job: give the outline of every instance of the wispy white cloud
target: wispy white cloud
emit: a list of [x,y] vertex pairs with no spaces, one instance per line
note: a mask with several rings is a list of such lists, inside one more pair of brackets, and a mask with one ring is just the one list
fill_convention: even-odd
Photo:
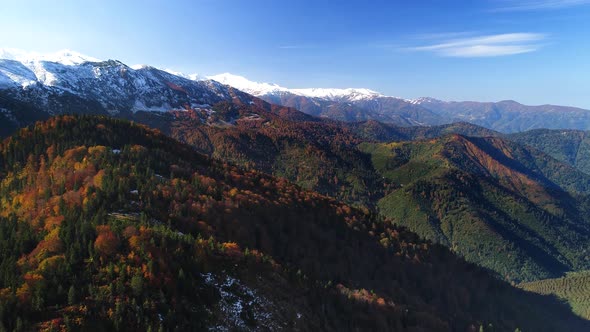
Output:
[[477,35],[479,32],[471,31],[460,31],[458,32],[444,32],[430,33],[426,33],[416,34],[412,36],[414,39],[427,40],[438,40],[442,39],[461,38],[471,37]]
[[442,56],[457,57],[492,57],[512,55],[533,52],[541,48],[541,41],[545,39],[546,35],[535,33],[505,33],[507,34],[484,35],[465,38],[443,40],[433,44],[411,47],[408,50],[431,52]]
[[515,0],[506,0],[498,3],[498,7],[492,10],[497,12],[514,11],[544,10],[558,9],[571,7],[590,4],[590,0],[521,0],[523,1]]
[[281,45],[277,47],[280,49],[307,49],[314,48],[317,46],[311,45]]

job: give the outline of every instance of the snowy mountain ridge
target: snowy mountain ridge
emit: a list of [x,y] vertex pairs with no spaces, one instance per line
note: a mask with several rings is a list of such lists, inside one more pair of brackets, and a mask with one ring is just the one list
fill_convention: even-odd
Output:
[[[100,75],[100,70],[93,69],[93,74],[81,68],[86,63],[100,63],[105,61],[70,50],[63,50],[53,53],[46,54],[25,51],[17,49],[3,48],[0,52],[0,85],[18,85],[25,87],[38,83],[49,86],[55,86],[65,81],[77,81],[82,78],[89,78]],[[134,65],[127,68],[137,71],[152,69],[160,70],[185,79],[195,81],[202,81],[213,80],[256,96],[289,94],[311,98],[319,98],[332,101],[357,101],[368,100],[385,96],[378,92],[364,88],[349,88],[345,89],[325,88],[306,88],[292,89],[283,87],[276,84],[254,82],[244,77],[227,73],[209,76],[203,76],[199,74],[187,74],[169,69],[161,69],[146,65]]]
[[101,60],[67,49],[62,50],[52,53],[45,53],[32,52],[11,48],[0,48],[0,59],[13,60],[24,63],[32,63],[45,61],[59,63],[65,65],[75,65],[87,62],[100,62]]
[[180,76],[149,66],[138,66],[130,67],[119,61],[113,60],[104,61],[75,52],[66,50],[50,54],[31,53],[12,49],[1,49],[0,54],[0,95],[5,103],[34,105],[36,112],[53,115],[68,112],[84,112],[104,114],[118,114],[122,112],[152,111],[157,112],[203,108],[208,109],[219,101],[240,100],[245,103],[252,102],[253,97],[212,80],[203,80],[196,76]]
[[414,102],[403,98],[387,96],[375,91],[364,88],[335,89],[324,88],[291,89],[275,84],[253,82],[244,77],[227,73],[218,75],[208,76],[208,78],[230,86],[260,98],[270,103],[295,108],[305,113],[315,116],[350,122],[373,120],[407,126],[416,125],[422,125],[443,124],[445,120],[420,105],[418,101]]
[[320,98],[333,101],[346,99],[352,101],[365,100],[385,96],[373,90],[362,88],[349,88],[345,89],[325,88],[312,88],[292,89],[283,87],[276,84],[255,82],[241,76],[228,73],[226,73],[206,77],[224,84],[229,85],[258,97],[268,95],[277,95],[289,93],[295,95],[312,98]]
[[68,75],[79,76],[68,69],[68,67],[74,67],[89,62],[100,62],[101,60],[91,57],[69,50],[62,50],[54,53],[44,54],[16,49],[4,48],[0,50],[0,86],[18,85],[25,87],[38,83],[50,86],[54,85],[60,80],[60,76]]

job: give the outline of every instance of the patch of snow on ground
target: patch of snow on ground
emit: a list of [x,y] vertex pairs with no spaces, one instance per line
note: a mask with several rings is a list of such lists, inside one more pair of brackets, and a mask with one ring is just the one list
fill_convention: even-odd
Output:
[[145,105],[143,101],[139,100],[136,100],[134,105],[132,109],[133,112],[141,111],[160,112],[165,112],[173,110],[177,110],[166,104],[164,105],[158,106],[152,105],[154,106],[149,106]]
[[[218,305],[224,316],[220,325],[209,328],[213,331],[231,331],[235,330],[250,331],[255,331],[257,327],[273,330],[277,328],[276,323],[273,319],[273,314],[268,310],[272,307],[272,303],[260,295],[254,290],[245,285],[239,280],[228,275],[221,277],[211,273],[201,274],[206,283],[214,287],[219,291],[221,298]],[[246,321],[246,319],[256,322],[256,327],[252,327]]]
[[18,122],[16,118],[11,111],[8,110],[3,108],[0,108],[0,113],[1,113],[7,118],[11,121],[15,123],[19,123]]

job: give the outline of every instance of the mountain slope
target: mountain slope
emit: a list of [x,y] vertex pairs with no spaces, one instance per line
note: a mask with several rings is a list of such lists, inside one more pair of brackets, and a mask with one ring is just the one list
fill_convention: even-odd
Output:
[[493,278],[484,271],[455,257],[442,247],[424,242],[408,231],[377,221],[370,215],[314,193],[303,191],[283,180],[229,166],[193,152],[191,148],[148,129],[122,121],[93,117],[60,117],[24,130],[0,144],[0,234],[4,252],[0,264],[0,308],[4,328],[124,330],[168,329],[313,330],[353,330],[444,331],[469,330],[491,325],[500,330],[582,331],[588,328],[587,322],[575,318],[551,298],[526,293]]
[[445,244],[471,261],[494,270],[504,278],[515,281],[530,280],[558,276],[567,271],[585,269],[590,263],[587,256],[590,231],[588,196],[590,188],[590,177],[535,150],[530,150],[499,138],[471,138],[459,135],[453,135],[427,141],[361,145],[362,149],[372,154],[373,162],[378,172],[399,186],[378,202],[383,215],[429,239]]
[[545,152],[555,158],[575,167],[590,175],[590,132],[574,130],[557,130],[539,129],[525,132],[512,134],[507,138],[521,144],[527,145]]
[[536,293],[548,295],[554,295],[568,302],[574,312],[584,318],[590,319],[590,291],[589,287],[590,283],[590,271],[584,271],[582,272],[577,272],[569,273],[565,276],[560,278],[543,280],[527,283],[520,284],[519,287]]
[[240,90],[256,96],[276,96],[285,95],[298,96],[312,98],[319,98],[334,101],[349,102],[363,100],[369,100],[374,98],[384,96],[377,92],[367,89],[357,89],[353,88],[343,89],[325,89],[319,88],[297,89],[288,89],[275,84],[253,82],[243,77],[227,73],[209,76],[209,79],[234,87]]
[[159,129],[164,133],[181,141],[193,145],[199,152],[243,167],[260,170],[273,175],[283,177],[307,189],[317,191],[355,205],[372,206],[381,193],[383,182],[375,173],[369,157],[355,148],[362,141],[351,131],[337,123],[311,118],[303,118],[304,114],[291,109],[272,106],[270,112],[257,105],[239,105],[231,103],[220,103],[213,106],[212,113],[204,120],[199,113],[191,111],[174,112],[162,116],[147,112],[138,112],[129,118]]

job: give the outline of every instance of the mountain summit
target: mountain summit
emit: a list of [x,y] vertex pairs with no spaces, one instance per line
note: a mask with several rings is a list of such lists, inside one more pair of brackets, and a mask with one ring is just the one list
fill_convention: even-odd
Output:
[[37,63],[42,61],[59,63],[65,65],[74,65],[86,62],[100,62],[101,60],[67,49],[61,50],[54,53],[40,53],[11,48],[0,48],[0,59],[13,60],[24,63]]
[[112,60],[103,61],[71,51],[63,51],[48,55],[43,55],[12,50],[3,50],[0,56],[0,121],[4,123],[0,131],[0,135],[12,133],[14,129],[51,116],[66,113],[76,113],[114,115],[122,116],[139,112],[155,112],[161,114],[168,111],[198,110],[208,114],[212,109],[212,105],[224,101],[248,104],[259,99],[230,87],[211,80],[194,80],[195,77],[183,77],[149,66],[130,67],[120,61]]

